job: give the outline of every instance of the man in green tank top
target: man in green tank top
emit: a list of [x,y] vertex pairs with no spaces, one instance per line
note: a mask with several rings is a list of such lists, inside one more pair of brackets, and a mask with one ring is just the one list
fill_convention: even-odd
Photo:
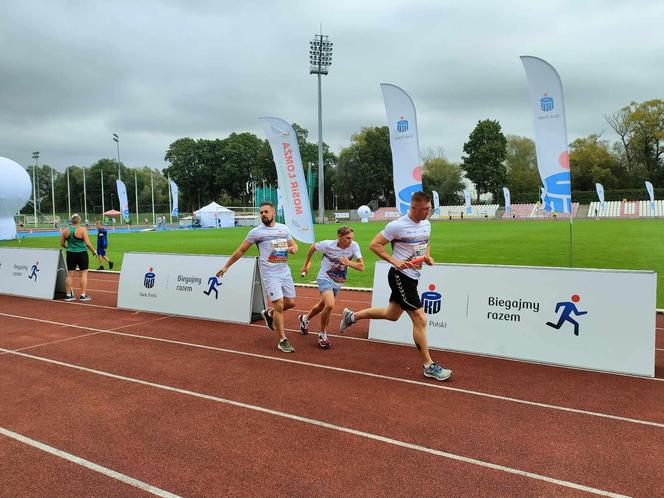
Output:
[[66,283],[67,296],[64,300],[70,302],[76,299],[74,294],[73,285],[73,277],[72,272],[78,268],[80,272],[81,293],[79,299],[81,301],[89,301],[92,299],[86,293],[89,262],[87,250],[89,249],[94,257],[96,253],[89,240],[87,229],[80,226],[81,220],[79,214],[74,214],[71,218],[71,226],[63,231],[61,236],[60,245],[66,249],[66,260],[68,272]]

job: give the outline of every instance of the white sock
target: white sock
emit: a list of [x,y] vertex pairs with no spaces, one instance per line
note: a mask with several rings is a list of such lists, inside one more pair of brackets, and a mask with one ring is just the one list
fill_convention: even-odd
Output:
[[327,336],[326,332],[320,332],[319,334],[319,338],[321,338],[327,340]]

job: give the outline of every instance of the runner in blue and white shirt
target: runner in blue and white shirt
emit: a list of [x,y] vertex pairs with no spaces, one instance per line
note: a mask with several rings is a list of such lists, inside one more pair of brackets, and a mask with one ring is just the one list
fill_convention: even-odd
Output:
[[277,348],[284,352],[294,352],[295,350],[286,337],[284,327],[283,312],[294,307],[296,294],[293,280],[288,263],[288,256],[297,252],[298,248],[287,226],[274,221],[275,215],[275,208],[271,203],[263,202],[260,207],[261,224],[249,231],[245,239],[231,256],[225,266],[216,273],[216,277],[222,277],[235,262],[254,244],[259,248],[259,264],[261,275],[265,289],[272,302],[272,307],[261,311],[262,316],[268,328],[276,330],[280,337]]
[[308,334],[308,328],[310,320],[320,313],[321,317],[321,326],[319,334],[319,344],[324,350],[332,346],[327,336],[327,328],[335,303],[335,298],[347,278],[348,267],[361,271],[365,269],[359,245],[354,240],[353,228],[345,226],[337,229],[337,240],[324,240],[311,246],[301,271],[301,276],[304,277],[309,271],[313,254],[317,251],[322,253],[322,262],[317,278],[317,282],[321,296],[319,302],[305,315],[299,315],[300,331],[304,335]]
[[[424,376],[440,380],[447,380],[453,372],[432,361],[429,352],[426,331],[427,319],[422,307],[417,286],[422,263],[432,266],[434,261],[430,254],[430,239],[431,225],[428,219],[431,208],[430,196],[423,192],[417,192],[412,195],[410,208],[407,215],[388,223],[382,231],[374,237],[369,248],[379,257],[392,265],[388,274],[388,283],[392,291],[387,308],[370,308],[355,312],[346,308],[343,312],[339,330],[342,332],[348,327],[362,319],[382,319],[397,321],[404,311],[408,314],[413,324],[413,340],[423,360]],[[392,254],[387,253],[385,247],[389,242],[392,247]]]

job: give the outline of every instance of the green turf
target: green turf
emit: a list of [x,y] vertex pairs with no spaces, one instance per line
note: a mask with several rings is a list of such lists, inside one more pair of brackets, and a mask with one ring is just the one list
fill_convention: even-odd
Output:
[[[434,222],[432,230],[432,254],[437,262],[506,264],[511,265],[568,266],[569,224],[565,221],[457,221],[453,222]],[[573,266],[591,268],[641,269],[658,271],[658,309],[664,307],[664,220],[638,220],[577,220],[573,226]],[[109,233],[109,255],[116,263],[115,269],[120,269],[122,256],[125,251],[212,254],[230,255],[243,239],[249,228],[231,228],[220,230],[190,230],[121,234]],[[350,270],[348,286],[371,287],[373,279],[373,264],[377,259],[368,249],[369,242],[384,224],[383,223],[354,224],[356,240],[360,245],[367,263],[365,271],[361,273]],[[296,281],[314,281],[320,259],[316,257],[308,278],[300,279],[299,274],[308,246],[300,242],[300,251],[289,259]],[[33,237],[22,239],[22,247],[58,247],[57,237]],[[334,238],[338,225],[316,225],[317,240]],[[0,246],[18,246],[18,241],[0,242]],[[256,256],[257,250],[253,246],[247,253]]]

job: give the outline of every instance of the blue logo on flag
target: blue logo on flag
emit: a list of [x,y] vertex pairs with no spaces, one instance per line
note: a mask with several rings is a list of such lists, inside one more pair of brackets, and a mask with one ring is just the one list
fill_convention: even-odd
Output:
[[426,314],[436,314],[441,311],[442,298],[442,294],[435,292],[436,286],[432,284],[429,287],[429,291],[424,292],[421,297],[424,310]]
[[148,271],[149,272],[145,273],[144,280],[144,287],[147,288],[153,288],[155,283],[155,278],[156,276],[154,272],[152,267],[149,267]]
[[408,131],[408,121],[404,119],[403,120],[403,116],[401,120],[397,121],[397,131],[401,132],[405,132]]
[[416,192],[422,190],[422,186],[421,182],[416,184],[410,185],[403,189],[398,193],[398,197],[399,209],[402,214],[407,214],[409,209],[412,195]]
[[540,106],[542,111],[547,112],[551,111],[554,107],[554,103],[553,98],[549,97],[546,93],[540,100]]

